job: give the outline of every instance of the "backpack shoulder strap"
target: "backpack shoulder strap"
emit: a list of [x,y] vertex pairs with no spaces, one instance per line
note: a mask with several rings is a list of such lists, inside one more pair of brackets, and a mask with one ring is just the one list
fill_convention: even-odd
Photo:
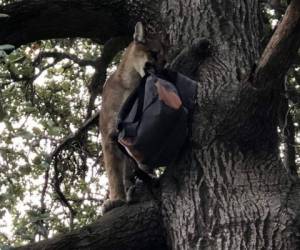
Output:
[[147,74],[141,79],[140,83],[133,91],[128,97],[122,106],[122,107],[118,115],[117,127],[119,131],[120,130],[121,130],[124,124],[124,119],[125,119],[135,103],[137,99],[138,100],[138,104],[137,111],[132,122],[137,120],[138,119],[138,115],[141,115],[143,108],[143,102],[145,89],[145,85],[147,78],[149,75]]

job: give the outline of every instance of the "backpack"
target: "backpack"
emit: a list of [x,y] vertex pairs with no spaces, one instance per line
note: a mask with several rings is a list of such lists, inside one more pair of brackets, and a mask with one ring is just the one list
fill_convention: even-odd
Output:
[[170,70],[164,70],[158,74],[147,73],[141,80],[139,85],[129,96],[123,105],[119,113],[117,125],[118,133],[118,142],[135,161],[140,165],[145,165],[153,169],[162,166],[168,166],[177,156],[186,141],[188,134],[188,122],[190,114],[193,110],[196,94],[197,87],[196,82],[181,74]]

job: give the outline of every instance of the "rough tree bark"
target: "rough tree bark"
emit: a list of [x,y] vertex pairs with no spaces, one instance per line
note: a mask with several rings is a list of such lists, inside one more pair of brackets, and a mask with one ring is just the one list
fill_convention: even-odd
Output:
[[[238,72],[250,72],[250,68],[259,58],[260,44],[259,1],[224,1],[217,3],[201,1],[192,8],[181,1],[181,5],[173,10],[184,12],[185,21],[175,26],[173,36],[174,42],[192,39],[187,34],[194,35],[198,32],[210,38],[215,47],[213,55],[199,68],[199,92],[197,110],[194,119],[191,146],[187,153],[174,168],[169,168],[162,194],[163,199],[162,206],[166,228],[173,249],[299,249],[299,243],[299,220],[299,185],[291,182],[278,156],[277,141],[277,111],[279,99],[279,80],[286,71],[292,57],[299,47],[299,1],[292,2],[293,6],[289,9],[293,16],[283,25],[294,24],[287,26],[280,26],[259,63],[255,76],[239,82]],[[284,48],[289,47],[290,58],[284,54]],[[200,11],[201,15],[195,16],[195,10]],[[291,34],[295,36],[294,40],[288,38]],[[283,30],[287,31],[284,35],[280,35]],[[186,34],[182,38],[179,34]],[[279,67],[282,62],[287,63]]]
[[26,250],[40,249],[47,250],[66,250],[85,249],[94,250],[98,249],[109,250],[120,249],[124,250],[137,249],[141,249],[150,250],[155,249],[162,250],[167,249],[166,244],[164,231],[160,219],[160,215],[157,206],[154,202],[144,202],[146,203],[129,206],[125,206],[115,209],[112,213],[108,213],[94,223],[76,231],[63,235],[57,236],[52,239],[23,247],[15,248],[13,249]]
[[[111,245],[108,249],[149,249],[155,241],[166,240],[169,249],[218,249],[222,250],[249,249],[272,249],[297,250],[300,245],[300,188],[298,180],[294,181],[290,179],[279,157],[277,128],[281,81],[292,62],[300,43],[300,1],[292,0],[286,14],[262,56],[260,44],[262,25],[260,21],[261,8],[259,0],[206,0],[120,1],[87,1],[78,8],[79,1],[38,1],[28,0],[22,3],[41,7],[55,3],[56,8],[49,7],[50,17],[57,12],[62,15],[63,11],[58,6],[68,2],[64,9],[67,13],[67,25],[61,28],[59,14],[57,20],[45,19],[42,15],[36,16],[28,14],[35,8],[19,9],[20,3],[0,8],[0,12],[11,14],[9,19],[1,21],[0,36],[0,43],[21,44],[35,40],[59,36],[97,36],[104,42],[113,36],[127,35],[132,29],[133,23],[140,19],[147,23],[151,19],[151,28],[165,30],[161,35],[168,40],[169,56],[173,58],[196,39],[204,37],[209,39],[211,46],[211,54],[198,64],[196,72],[183,71],[199,81],[197,102],[192,124],[192,134],[189,142],[174,164],[168,168],[160,181],[160,191],[155,201],[154,211],[146,222],[151,221],[164,220],[164,230],[156,224],[149,228],[142,222],[147,232],[144,239],[138,238],[142,245],[137,246],[131,231],[134,227],[113,227],[114,222],[126,215],[134,214],[138,211],[131,206],[114,210],[98,224],[99,229],[105,228],[104,232],[110,232],[110,239],[115,240],[112,235],[122,229],[120,237],[130,245]],[[99,230],[84,230],[76,233],[78,244],[72,245],[72,249],[107,249],[105,243],[96,240]],[[45,249],[64,249],[70,238],[66,235],[56,239],[63,247],[51,245],[53,241],[41,243]],[[171,64],[179,71],[186,68],[181,66],[189,61],[189,56],[180,63]],[[41,249],[41,245],[32,245],[21,249]],[[127,222],[131,225],[140,220],[134,217]],[[82,23],[77,27],[76,19],[79,15]],[[165,244],[160,244],[156,249],[166,249]],[[83,18],[91,13],[95,19]],[[23,17],[24,25],[17,27]],[[118,12],[114,13],[114,7],[118,6]],[[256,70],[251,70],[258,61]],[[141,203],[141,208],[149,203]],[[24,15],[17,15],[19,10]],[[104,25],[96,25],[103,21]],[[86,24],[90,28],[85,31]],[[45,33],[41,31],[45,27]]]

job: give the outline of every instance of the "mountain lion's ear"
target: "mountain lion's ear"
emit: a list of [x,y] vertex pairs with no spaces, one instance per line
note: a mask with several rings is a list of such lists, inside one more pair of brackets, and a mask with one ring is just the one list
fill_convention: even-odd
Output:
[[135,32],[133,38],[135,42],[144,43],[145,43],[144,31],[143,24],[141,22],[137,22],[137,24],[135,26]]

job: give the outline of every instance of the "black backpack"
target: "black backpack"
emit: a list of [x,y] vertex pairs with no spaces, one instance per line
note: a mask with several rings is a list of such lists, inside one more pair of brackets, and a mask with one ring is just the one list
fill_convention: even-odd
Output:
[[158,74],[147,73],[142,79],[138,87],[132,92],[123,105],[119,113],[117,125],[118,131],[118,141],[132,158],[139,164],[146,165],[152,169],[162,166],[167,166],[174,160],[184,144],[188,135],[188,125],[189,115],[192,111],[195,100],[197,87],[196,82],[179,73],[168,70],[164,70]]

